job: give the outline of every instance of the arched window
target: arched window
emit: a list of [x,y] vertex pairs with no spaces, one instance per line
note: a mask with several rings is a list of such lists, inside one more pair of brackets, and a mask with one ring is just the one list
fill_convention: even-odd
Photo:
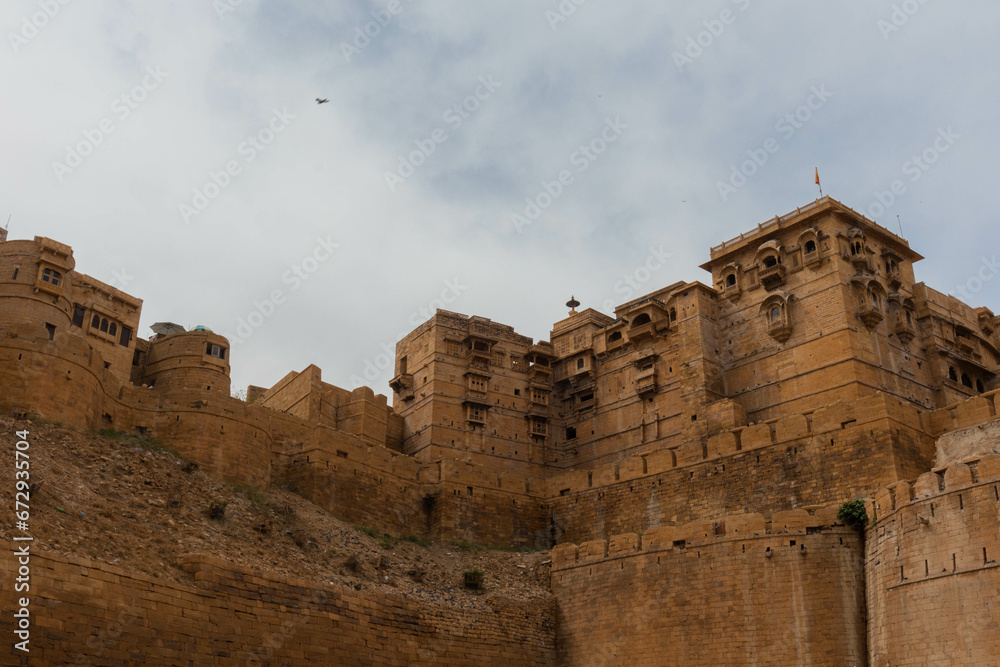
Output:
[[95,314],[92,319],[91,326],[91,328],[95,329],[99,328],[100,324],[100,319],[99,315]]
[[622,339],[622,334],[619,330],[610,334],[608,338],[608,342],[613,342],[618,341]]
[[770,309],[769,315],[771,323],[780,321],[781,315],[781,310],[780,306],[776,305]]
[[768,255],[770,256],[765,257],[763,261],[764,267],[768,268],[776,266],[778,263],[776,256],[772,255]]
[[985,389],[984,385],[981,379],[977,379],[976,382],[976,390],[980,393],[984,393]]
[[953,381],[958,381],[958,378],[957,373],[954,367],[949,367],[949,379]]
[[650,315],[647,313],[642,313],[635,318],[632,322],[632,328],[637,327],[642,325],[647,324],[651,321]]
[[100,327],[100,331],[103,332],[107,333],[108,331],[109,323],[107,319],[104,317],[101,321]]
[[584,359],[580,357],[577,361],[577,369],[580,370],[584,368]]
[[912,320],[911,313],[907,310],[906,312],[905,310],[905,315],[907,324],[910,325],[912,324]]
[[677,316],[676,309],[672,307],[670,310],[670,321],[676,321]]
[[814,240],[810,240],[805,243],[805,254],[810,254],[816,251],[816,244]]
[[726,286],[731,287],[736,285],[736,275],[731,273],[726,276]]
[[111,321],[108,331],[109,335],[114,336],[117,334],[117,327],[116,323],[112,322]]
[[964,387],[972,388],[973,384],[971,379],[967,373],[962,373],[961,380]]

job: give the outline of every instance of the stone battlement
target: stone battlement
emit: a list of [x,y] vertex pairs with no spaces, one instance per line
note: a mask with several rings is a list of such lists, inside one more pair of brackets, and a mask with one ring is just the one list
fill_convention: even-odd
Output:
[[[563,570],[641,554],[672,552],[678,555],[688,555],[690,549],[728,541],[739,541],[749,544],[751,540],[764,540],[753,553],[761,551],[765,557],[770,557],[771,547],[767,545],[783,535],[811,535],[820,533],[825,529],[839,529],[846,535],[848,531],[837,520],[837,505],[778,512],[768,521],[762,514],[751,513],[727,516],[717,520],[701,520],[675,526],[663,526],[640,533],[629,533],[612,536],[609,540],[600,539],[578,544],[560,544],[552,549],[553,570]],[[795,546],[805,547],[805,542],[797,541]],[[778,542],[785,544],[782,537]],[[745,548],[741,553],[749,553]]]

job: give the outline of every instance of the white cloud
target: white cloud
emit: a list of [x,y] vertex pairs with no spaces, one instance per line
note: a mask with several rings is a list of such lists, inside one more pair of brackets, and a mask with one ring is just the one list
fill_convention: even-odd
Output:
[[[284,271],[310,253],[318,236],[330,235],[341,248],[234,352],[233,385],[271,384],[288,372],[316,362],[330,382],[345,385],[455,279],[468,286],[448,308],[501,321],[532,337],[545,338],[571,294],[593,308],[621,296],[615,285],[644,261],[651,245],[665,245],[673,257],[645,283],[650,291],[679,279],[706,279],[698,268],[710,246],[817,197],[812,171],[819,165],[825,192],[860,210],[900,175],[902,164],[931,143],[938,128],[952,126],[963,138],[895,202],[880,222],[894,228],[898,214],[914,247],[929,257],[917,267],[918,276],[944,292],[966,283],[968,270],[997,241],[988,203],[997,152],[995,79],[1000,49],[990,31],[1000,13],[996,3],[926,4],[886,41],[877,24],[893,11],[889,1],[820,6],[795,2],[719,1],[713,5],[585,2],[553,31],[545,14],[559,2],[453,3],[402,0],[403,9],[349,64],[338,47],[388,3],[241,2],[220,18],[210,2],[166,5],[106,0],[69,3],[15,53],[9,39],[40,6],[23,0],[0,7],[6,49],[0,49],[1,214],[13,214],[11,238],[47,235],[74,245],[79,269],[109,282],[123,268],[134,278],[126,289],[145,300],[143,326],[165,319],[227,331],[282,282]],[[617,115],[630,126],[522,235],[512,229],[509,216],[567,166],[574,151]],[[836,93],[736,194],[721,202],[715,183],[775,131],[775,123],[821,84]],[[146,67],[160,67],[170,74],[61,184],[51,165],[111,112],[112,101],[141,83]],[[449,136],[394,193],[386,187],[384,172],[438,127]],[[191,224],[184,224],[177,209],[231,159],[242,169]],[[728,8],[736,18],[680,73],[671,56]],[[457,129],[443,115],[470,95],[484,75],[503,83]],[[240,144],[266,127],[276,108],[296,117],[249,162]],[[988,282],[975,297],[995,309],[999,287]],[[372,385],[386,394],[387,370]]]

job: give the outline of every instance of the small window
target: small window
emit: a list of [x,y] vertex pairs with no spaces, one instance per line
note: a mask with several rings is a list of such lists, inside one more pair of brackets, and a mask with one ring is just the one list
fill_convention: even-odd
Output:
[[647,313],[642,313],[635,318],[632,322],[632,327],[634,328],[651,322],[651,316]]
[[908,311],[905,312],[906,322],[909,326],[910,325],[912,324],[912,320],[911,313]]
[[17,279],[19,271],[19,267],[14,269],[13,278],[11,279],[15,280]]
[[99,315],[95,314],[92,319],[91,322],[91,328],[93,329],[97,329],[100,327],[100,323],[101,319]]
[[986,390],[983,383],[981,379],[977,379],[976,382],[976,388],[977,392],[982,393]]
[[217,344],[208,343],[207,345],[206,354],[213,357],[221,359],[225,359],[226,348],[223,347]]
[[56,329],[55,325],[46,322],[45,327],[47,331],[49,340],[54,340],[54,336]]
[[770,313],[770,321],[775,322],[779,321],[781,317],[781,310],[779,306],[776,305],[771,308]]
[[86,310],[82,306],[76,305],[74,309],[71,325],[78,328],[82,327],[85,318],[85,314]]
[[51,284],[54,286],[60,285],[62,276],[59,272],[49,268],[45,268],[47,269],[43,269],[42,276],[42,280]]
[[517,388],[516,387],[513,391],[514,395],[516,396],[520,396],[521,392],[521,390]]
[[608,342],[614,342],[622,340],[622,334],[619,330],[610,334],[608,338]]
[[949,367],[949,379],[953,381],[958,381],[958,378],[957,373],[954,367]]
[[816,252],[816,243],[812,240],[808,240],[805,245],[805,254],[810,254]]
[[967,373],[963,373],[961,377],[961,381],[964,387],[972,388],[973,384],[971,379]]
[[677,317],[676,309],[672,307],[670,310],[670,320],[671,322],[676,321]]
[[726,287],[732,287],[736,285],[736,275],[732,273],[726,276]]
[[101,320],[100,327],[100,331],[106,333],[108,332],[109,324],[108,320],[106,318],[102,318]]
[[121,328],[121,332],[119,340],[119,344],[127,348],[130,343],[132,335],[132,330],[128,327],[124,326]]
[[778,264],[777,258],[772,255],[768,255],[770,256],[765,257],[763,261],[763,265],[767,268],[773,267]]
[[111,322],[109,326],[109,330],[108,331],[109,335],[113,337],[117,335],[117,325],[115,322]]
[[577,361],[577,365],[576,366],[578,370],[583,369],[584,367],[584,359],[580,357]]
[[566,439],[568,440],[575,439],[577,436],[576,427],[566,427]]

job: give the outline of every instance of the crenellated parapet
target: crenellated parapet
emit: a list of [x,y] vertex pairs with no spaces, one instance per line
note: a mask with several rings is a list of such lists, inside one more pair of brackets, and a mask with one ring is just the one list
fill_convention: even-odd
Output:
[[[910,404],[876,391],[873,395],[853,401],[843,400],[808,413],[792,415],[724,430],[709,436],[703,441],[691,441],[681,444],[651,449],[616,463],[605,464],[592,470],[579,470],[556,475],[548,479],[548,498],[557,497],[659,475],[675,469],[697,467],[719,463],[728,458],[772,447],[803,444],[810,440],[817,444],[828,442],[832,446],[849,432],[883,422],[898,427],[920,429],[922,412]],[[929,450],[933,442],[927,439],[923,447]]]
[[791,536],[808,536],[834,533],[851,538],[857,537],[837,519],[837,504],[774,513],[769,520],[759,513],[740,514],[654,528],[641,533],[629,533],[614,535],[607,539],[592,540],[578,544],[560,544],[552,548],[552,563],[554,571],[593,565],[643,554],[687,556],[697,549],[729,542],[739,542],[742,546],[740,553],[757,557],[772,558],[781,550],[803,556],[809,551],[809,542]]

